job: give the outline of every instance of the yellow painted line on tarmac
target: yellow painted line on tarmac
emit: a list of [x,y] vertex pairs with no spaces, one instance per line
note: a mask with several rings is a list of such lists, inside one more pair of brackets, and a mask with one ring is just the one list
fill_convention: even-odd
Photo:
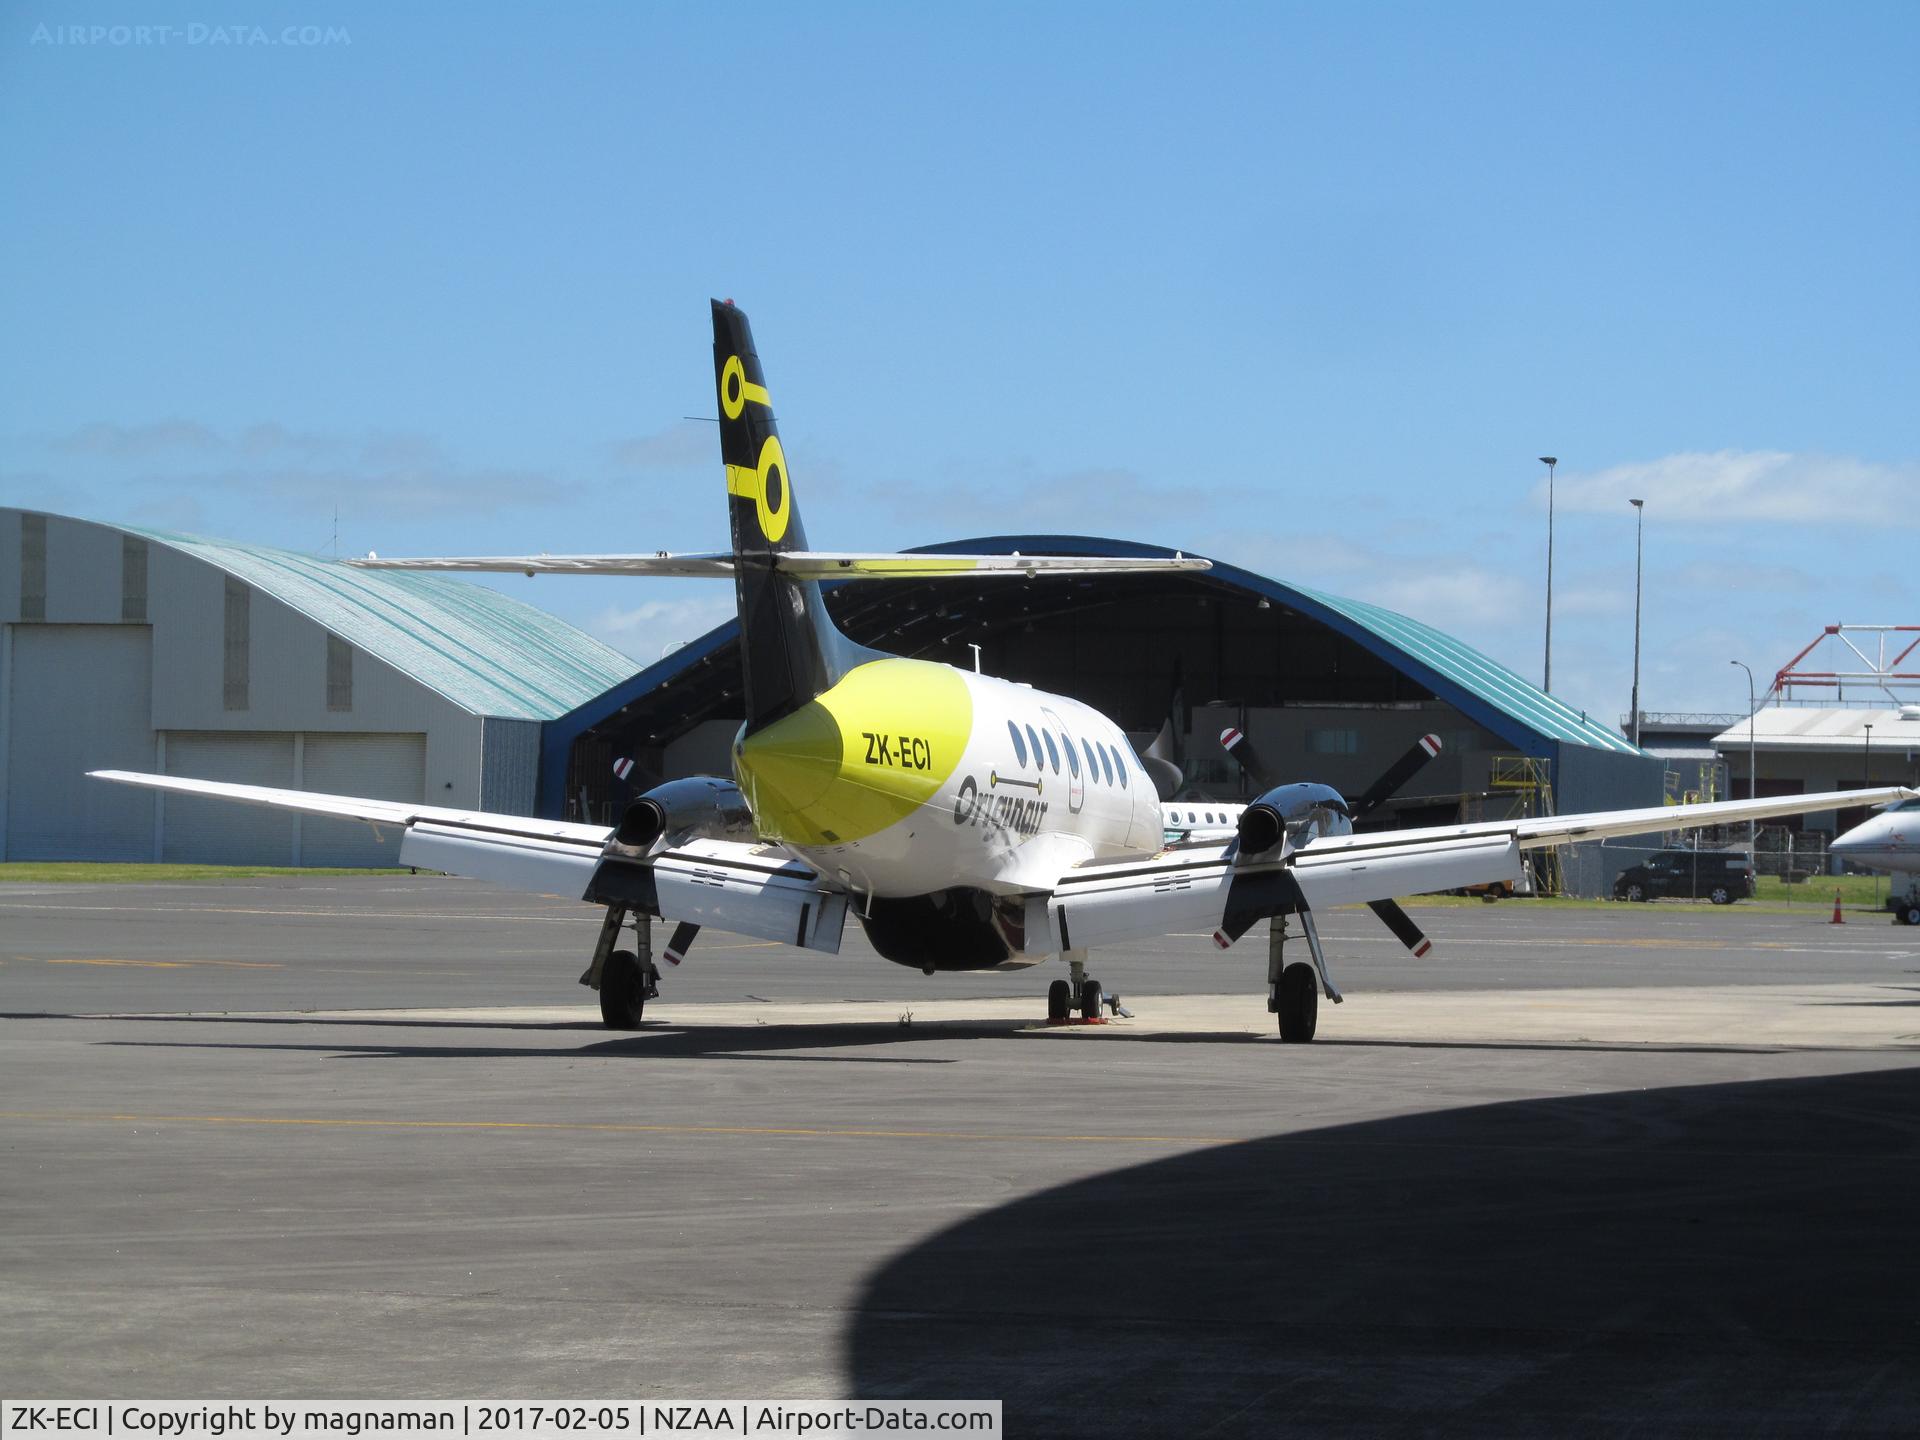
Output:
[[415,920],[450,920],[486,923],[495,922],[577,924],[592,917],[584,910],[572,915],[531,914],[506,914],[470,911],[462,912],[387,912],[340,909],[304,909],[216,906],[110,906],[38,904],[24,902],[0,902],[0,909],[86,913],[191,914],[231,914],[305,918],[331,918],[380,921],[384,923],[404,923]]
[[185,968],[187,962],[178,962],[120,959],[101,957],[74,957],[70,958],[48,958],[45,963],[51,965],[75,965],[174,969]]
[[706,1126],[609,1122],[456,1120],[403,1120],[332,1117],[141,1114],[137,1113],[0,1111],[0,1120],[36,1122],[115,1124],[190,1124],[216,1126],[365,1129],[417,1131],[572,1132],[704,1136],[822,1138],[1059,1143],[1217,1145],[1242,1143],[1244,1137],[1106,1134],[1054,1134],[806,1127]]
[[221,960],[163,961],[106,957],[49,957],[43,962],[50,965],[79,965],[173,969],[206,966],[228,968],[286,968],[278,962],[256,962]]

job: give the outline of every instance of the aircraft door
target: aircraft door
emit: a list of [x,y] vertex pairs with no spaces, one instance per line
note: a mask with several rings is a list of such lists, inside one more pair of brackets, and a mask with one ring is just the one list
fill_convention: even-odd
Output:
[[1047,709],[1042,709],[1042,716],[1064,748],[1068,783],[1068,808],[1070,813],[1078,814],[1084,805],[1086,779],[1076,740],[1058,715]]

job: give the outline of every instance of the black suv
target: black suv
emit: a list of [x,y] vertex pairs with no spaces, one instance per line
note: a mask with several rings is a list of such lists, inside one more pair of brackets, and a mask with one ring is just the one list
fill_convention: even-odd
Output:
[[1639,902],[1662,897],[1705,898],[1718,905],[1755,895],[1755,873],[1751,853],[1742,851],[1664,850],[1655,853],[1644,862],[1627,868],[1613,883],[1613,898]]

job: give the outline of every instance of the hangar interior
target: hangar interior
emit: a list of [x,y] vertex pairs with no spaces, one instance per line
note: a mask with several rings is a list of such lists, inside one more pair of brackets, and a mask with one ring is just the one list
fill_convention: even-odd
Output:
[[[864,582],[830,588],[827,604],[854,640],[899,654],[971,667],[976,644],[988,673],[1073,695],[1108,712],[1143,746],[1173,712],[1187,781],[1183,796],[1227,800],[1251,798],[1251,788],[1218,746],[1219,731],[1237,724],[1277,767],[1357,794],[1423,733],[1438,732],[1446,748],[1393,803],[1387,823],[1439,823],[1533,812],[1662,803],[1663,766],[1597,720],[1570,708],[1453,638],[1395,612],[1294,586],[1218,562],[1207,572],[1072,578]],[[729,622],[545,728],[541,813],[610,822],[633,795],[662,780],[698,773],[729,773],[728,746],[741,720],[737,630]],[[1164,548],[1075,536],[1021,536],[958,541],[925,548],[934,552],[1172,555]],[[616,780],[612,764],[622,757],[636,762],[627,781]]]
[[628,658],[530,605],[448,577],[367,572],[297,552],[0,508],[0,859],[155,861],[325,866],[395,864],[399,838],[361,825],[118,787],[86,778],[88,769],[118,768],[526,814],[535,808],[539,727],[632,673]]

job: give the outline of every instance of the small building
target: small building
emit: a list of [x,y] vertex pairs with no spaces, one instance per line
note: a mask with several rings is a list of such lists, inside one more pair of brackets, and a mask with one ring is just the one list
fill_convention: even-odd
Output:
[[[1751,744],[1747,717],[1743,716],[1716,735],[1713,742],[1728,764],[1735,799],[1756,793],[1752,778],[1757,769],[1759,796],[1781,796],[1891,785],[1920,785],[1920,702],[1882,708],[1780,705],[1761,709],[1752,717]],[[1868,807],[1851,807],[1768,822],[1797,831],[1825,833],[1829,838],[1863,822],[1872,813]]]
[[395,864],[399,839],[366,826],[115,786],[86,778],[88,769],[117,768],[517,813],[535,811],[541,725],[616,685],[636,668],[626,656],[528,604],[449,576],[356,570],[333,560],[253,545],[0,507],[0,859],[165,861],[322,866]]

